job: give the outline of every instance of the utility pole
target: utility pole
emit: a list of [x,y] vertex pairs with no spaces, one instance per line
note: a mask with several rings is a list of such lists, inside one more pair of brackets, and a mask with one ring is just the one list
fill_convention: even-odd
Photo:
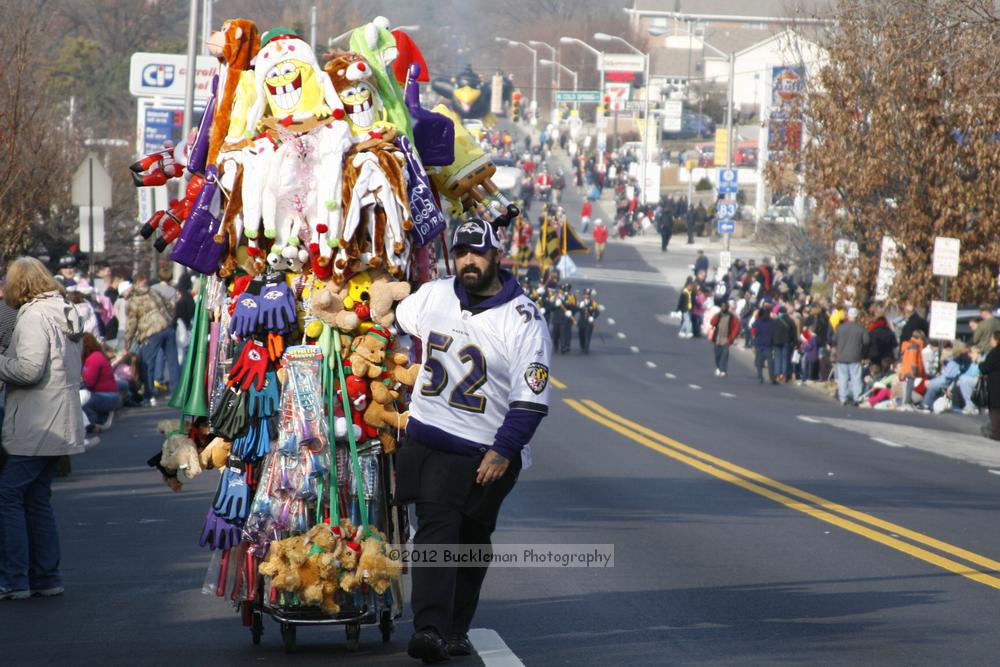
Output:
[[198,0],[190,0],[189,9],[188,41],[187,50],[187,75],[185,91],[183,117],[183,136],[182,141],[186,140],[187,135],[193,125],[193,112],[194,90],[196,78],[196,50],[198,19]]

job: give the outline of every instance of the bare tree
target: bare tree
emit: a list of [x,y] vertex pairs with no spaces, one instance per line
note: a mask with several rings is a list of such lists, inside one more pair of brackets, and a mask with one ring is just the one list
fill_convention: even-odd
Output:
[[962,266],[958,278],[951,282],[949,299],[970,302],[994,294],[1000,245],[994,226],[1000,212],[1000,194],[995,185],[1000,168],[1000,99],[995,92],[1000,84],[1000,27],[992,0],[891,0],[841,0],[836,7],[837,26],[825,39],[828,61],[808,84],[802,105],[792,112],[793,120],[802,120],[808,141],[798,151],[791,146],[768,168],[771,185],[779,192],[793,190],[801,172],[807,193],[815,199],[814,225],[828,250],[856,243],[857,253],[830,252],[829,275],[838,294],[866,305],[874,300],[883,237],[890,237],[897,245],[896,278],[885,300],[889,306],[909,301],[924,303],[939,294],[938,282],[931,274],[931,255],[936,235],[962,239]]

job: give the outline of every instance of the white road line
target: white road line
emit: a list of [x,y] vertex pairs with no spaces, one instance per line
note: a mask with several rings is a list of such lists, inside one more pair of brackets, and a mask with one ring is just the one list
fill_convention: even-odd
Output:
[[992,474],[999,475],[1000,475],[1000,470],[989,469],[988,472]]
[[694,390],[700,390],[702,387],[696,384],[689,384],[688,387]]
[[891,447],[899,448],[903,448],[906,446],[899,444],[887,439],[879,437],[871,437],[872,440]]
[[676,375],[668,372],[664,373],[664,374],[667,379],[676,379]]
[[616,324],[615,320],[612,318],[608,318],[607,323],[612,326]]
[[801,421],[814,424],[818,424],[823,423],[819,420],[808,416],[800,415],[796,418]]
[[630,351],[637,354],[641,351],[640,350],[637,346],[632,345],[634,346],[630,346]]
[[736,395],[726,392],[720,392],[720,396],[727,398],[734,398],[737,396]]
[[626,338],[626,334],[623,332],[617,332],[616,336],[620,339],[624,339]]
[[523,667],[523,663],[510,649],[496,631],[489,629],[478,628],[469,630],[468,636],[478,656],[487,667]]
[[656,367],[656,363],[651,361],[647,361],[646,364],[647,367],[653,369],[657,368]]

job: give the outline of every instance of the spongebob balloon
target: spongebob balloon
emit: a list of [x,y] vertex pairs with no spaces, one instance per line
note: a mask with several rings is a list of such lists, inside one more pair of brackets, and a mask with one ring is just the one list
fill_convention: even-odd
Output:
[[378,134],[378,128],[388,128],[392,124],[385,122],[385,109],[381,98],[377,91],[372,67],[357,53],[340,53],[324,66],[343,105],[354,137],[367,139],[372,132]]
[[291,29],[279,27],[271,30],[263,35],[254,66],[258,97],[249,113],[248,127],[252,129],[265,115],[265,106],[269,111],[269,115],[287,123],[304,121],[312,117],[321,120],[331,116],[338,119],[343,118],[344,111],[327,76],[322,73],[311,46]]

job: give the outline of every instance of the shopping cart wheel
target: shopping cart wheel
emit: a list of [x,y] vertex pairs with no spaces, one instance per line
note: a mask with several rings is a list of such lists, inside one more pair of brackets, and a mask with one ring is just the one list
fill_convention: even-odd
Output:
[[281,634],[284,646],[285,652],[290,653],[294,651],[296,640],[296,626],[288,623],[281,623]]
[[394,630],[394,623],[393,623],[390,609],[383,609],[380,616],[379,628],[381,632],[383,643],[389,643]]
[[250,629],[251,631],[253,645],[258,645],[260,644],[263,631],[263,616],[261,612],[257,610],[253,610],[252,612]]
[[359,646],[359,641],[361,629],[361,625],[357,623],[352,623],[345,625],[347,650],[352,652],[358,650]]

